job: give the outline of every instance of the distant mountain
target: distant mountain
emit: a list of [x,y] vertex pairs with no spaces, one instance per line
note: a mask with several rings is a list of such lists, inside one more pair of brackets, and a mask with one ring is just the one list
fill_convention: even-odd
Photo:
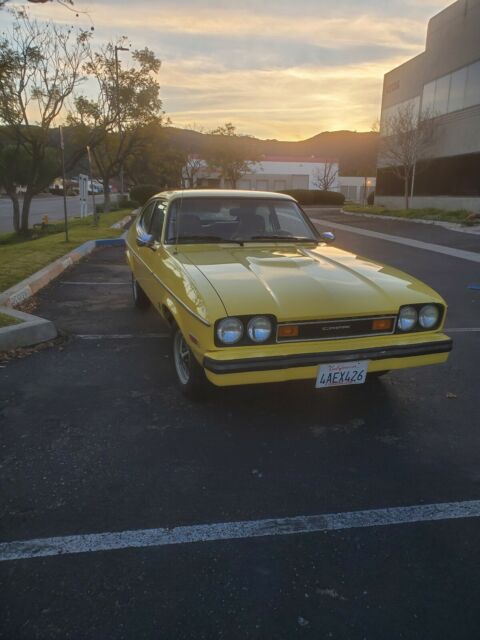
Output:
[[[313,156],[339,159],[340,175],[346,175],[371,176],[376,174],[376,160],[378,141],[378,134],[374,132],[335,131],[319,133],[311,138],[301,141],[262,140],[254,137],[248,139],[257,155],[266,155]],[[166,127],[161,130],[165,141],[172,149],[188,153],[195,153],[202,154],[211,136],[200,132],[172,127]]]

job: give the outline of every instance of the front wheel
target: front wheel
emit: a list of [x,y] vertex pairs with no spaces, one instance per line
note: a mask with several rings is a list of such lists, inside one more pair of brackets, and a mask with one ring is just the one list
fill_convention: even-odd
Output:
[[173,359],[178,383],[183,394],[187,397],[193,400],[199,400],[204,397],[207,389],[207,381],[204,371],[195,358],[183,336],[180,330],[176,327],[173,337]]
[[139,284],[132,274],[132,291],[133,301],[135,306],[140,309],[147,309],[151,304],[149,299]]

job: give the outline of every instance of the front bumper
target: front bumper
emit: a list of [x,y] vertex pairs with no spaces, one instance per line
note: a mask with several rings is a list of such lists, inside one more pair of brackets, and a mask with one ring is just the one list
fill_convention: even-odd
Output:
[[203,360],[203,365],[208,379],[213,383],[220,386],[227,386],[241,384],[250,384],[316,378],[319,364],[369,360],[368,372],[420,366],[445,362],[452,347],[452,340],[446,335],[437,333],[410,336],[407,342],[403,336],[398,338],[390,336],[387,344],[385,338],[376,340],[376,346],[372,346],[371,341],[359,340],[340,341],[336,344],[315,343],[316,348],[309,352],[298,352],[301,348],[305,349],[305,343],[296,343],[297,352],[276,353],[249,354],[242,357],[231,358],[224,352],[214,352],[206,354]]

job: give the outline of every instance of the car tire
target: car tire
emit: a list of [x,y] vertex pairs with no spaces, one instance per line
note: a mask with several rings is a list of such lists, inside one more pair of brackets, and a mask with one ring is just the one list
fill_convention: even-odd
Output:
[[205,398],[208,388],[208,384],[204,370],[197,361],[181,332],[177,327],[174,327],[172,341],[173,361],[178,384],[181,391],[185,396],[192,400],[198,401]]
[[151,303],[149,299],[132,274],[132,293],[134,305],[138,308],[144,310],[148,308]]

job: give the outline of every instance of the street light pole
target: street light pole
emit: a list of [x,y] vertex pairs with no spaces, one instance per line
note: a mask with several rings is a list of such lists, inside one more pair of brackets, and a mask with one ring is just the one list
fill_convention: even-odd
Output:
[[68,222],[66,192],[65,162],[64,151],[64,144],[63,131],[61,126],[59,126],[60,140],[61,157],[62,167],[63,191],[64,214],[65,228],[65,241],[69,243]]

